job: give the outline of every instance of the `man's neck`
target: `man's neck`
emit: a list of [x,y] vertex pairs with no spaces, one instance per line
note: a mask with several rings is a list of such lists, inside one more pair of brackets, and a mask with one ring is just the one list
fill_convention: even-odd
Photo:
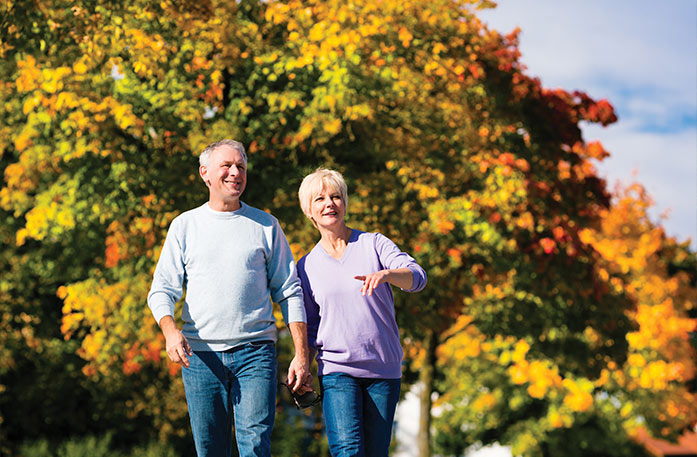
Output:
[[220,212],[228,212],[235,211],[241,208],[241,204],[239,199],[227,201],[223,200],[219,200],[209,199],[208,205],[212,210]]

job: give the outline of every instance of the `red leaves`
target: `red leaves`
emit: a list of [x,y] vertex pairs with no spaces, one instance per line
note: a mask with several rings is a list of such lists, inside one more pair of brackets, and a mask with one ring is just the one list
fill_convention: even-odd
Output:
[[556,242],[550,238],[546,237],[542,238],[539,242],[543,249],[546,255],[547,254],[551,254],[556,246]]
[[600,123],[601,125],[606,126],[617,121],[617,117],[611,104],[605,99],[595,102],[593,100],[586,96],[587,100],[583,100],[587,103],[579,109],[584,120]]

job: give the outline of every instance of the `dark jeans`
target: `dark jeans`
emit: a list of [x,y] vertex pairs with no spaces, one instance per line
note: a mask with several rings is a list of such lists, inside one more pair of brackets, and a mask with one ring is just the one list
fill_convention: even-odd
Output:
[[336,457],[383,457],[388,455],[391,438],[394,415],[399,396],[401,379],[356,378],[342,373],[332,373],[320,377],[320,385],[323,397],[323,410],[331,456]]

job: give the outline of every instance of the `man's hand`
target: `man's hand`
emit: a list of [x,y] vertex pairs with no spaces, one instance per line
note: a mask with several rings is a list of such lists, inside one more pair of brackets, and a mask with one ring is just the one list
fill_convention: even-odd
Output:
[[159,324],[162,330],[166,340],[166,351],[171,361],[180,365],[185,368],[189,367],[189,360],[187,356],[192,356],[193,353],[186,338],[176,326],[175,322],[171,316],[165,316],[161,319]]
[[291,362],[288,370],[287,381],[288,386],[295,392],[301,394],[314,390],[311,385],[312,375],[310,372],[309,361],[307,360],[300,360],[296,355]]
[[295,355],[290,364],[286,383],[293,391],[302,394],[313,390],[311,386],[312,376],[310,370],[310,364],[309,351],[307,341],[307,333],[306,324],[302,322],[291,322],[288,326],[294,343]]

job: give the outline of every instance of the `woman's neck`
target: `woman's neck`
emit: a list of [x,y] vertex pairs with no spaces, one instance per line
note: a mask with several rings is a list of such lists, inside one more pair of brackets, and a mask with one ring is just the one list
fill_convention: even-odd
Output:
[[339,227],[333,228],[320,228],[321,238],[320,242],[325,251],[335,258],[340,259],[343,255],[350,238],[352,231],[349,227],[343,224]]

